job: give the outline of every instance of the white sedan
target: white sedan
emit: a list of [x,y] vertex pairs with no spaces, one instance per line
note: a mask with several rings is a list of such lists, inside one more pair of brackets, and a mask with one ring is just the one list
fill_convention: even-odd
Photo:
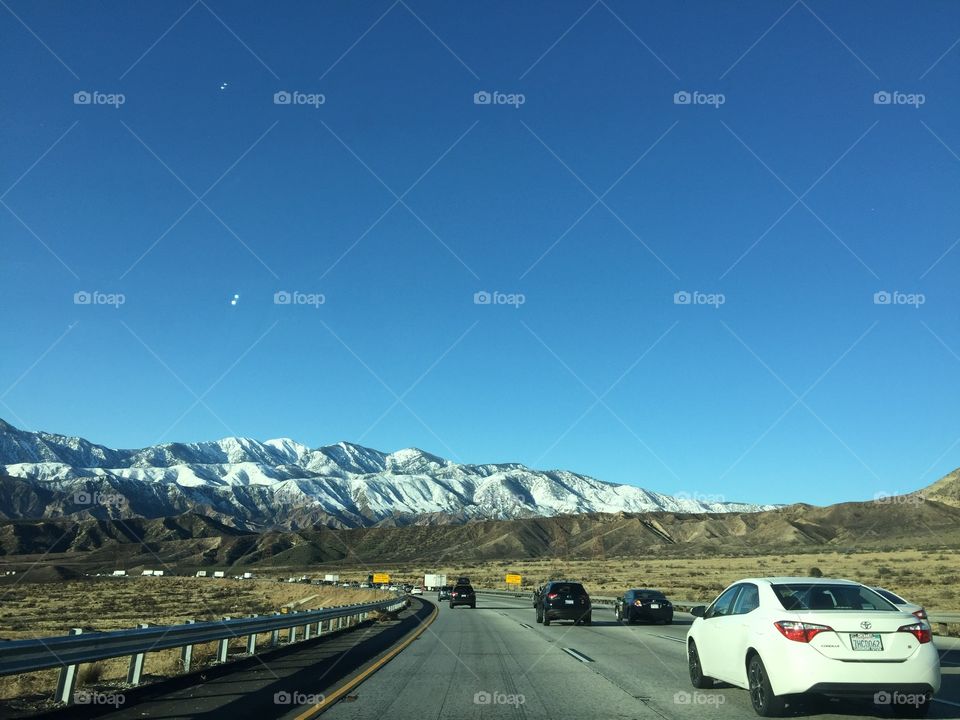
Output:
[[709,607],[699,606],[691,610],[695,618],[686,636],[690,679],[695,688],[710,688],[715,680],[748,689],[754,710],[759,716],[772,717],[782,714],[793,696],[805,694],[867,697],[878,705],[887,705],[899,717],[924,717],[941,682],[939,658],[928,622],[902,611],[868,587],[851,581],[822,578],[785,577],[744,579],[725,589]]

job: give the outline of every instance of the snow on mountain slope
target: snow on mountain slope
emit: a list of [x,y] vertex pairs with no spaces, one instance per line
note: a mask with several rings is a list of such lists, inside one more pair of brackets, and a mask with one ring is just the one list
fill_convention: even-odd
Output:
[[[214,442],[172,443],[134,450],[113,450],[78,438],[22,431],[0,420],[0,469],[9,476],[64,493],[77,493],[87,499],[97,494],[123,497],[127,503],[81,508],[87,514],[109,516],[124,506],[136,513],[160,513],[190,507],[209,509],[230,518],[240,526],[293,526],[318,520],[349,526],[370,525],[388,519],[443,515],[458,520],[512,518],[590,512],[643,512],[659,510],[694,513],[763,510],[771,506],[680,499],[628,485],[615,485],[567,471],[536,471],[516,463],[474,465],[458,464],[412,447],[388,454],[345,442],[314,449],[285,438],[261,442],[244,438],[227,438]],[[73,512],[60,505],[48,511],[50,517]]]

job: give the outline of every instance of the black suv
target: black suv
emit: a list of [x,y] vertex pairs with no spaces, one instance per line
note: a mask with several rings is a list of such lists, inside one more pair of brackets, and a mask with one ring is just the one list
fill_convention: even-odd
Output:
[[577,624],[591,625],[592,621],[592,607],[589,595],[581,583],[570,581],[550,581],[540,591],[536,599],[536,621],[548,626],[552,620],[570,620]]
[[638,621],[672,623],[673,617],[673,605],[662,592],[650,589],[633,589],[627,591],[623,596],[616,599],[615,608],[615,613],[617,620],[630,624]]
[[458,605],[468,605],[472,608],[476,608],[476,596],[474,590],[470,584],[457,584],[450,593],[449,607],[452,608]]

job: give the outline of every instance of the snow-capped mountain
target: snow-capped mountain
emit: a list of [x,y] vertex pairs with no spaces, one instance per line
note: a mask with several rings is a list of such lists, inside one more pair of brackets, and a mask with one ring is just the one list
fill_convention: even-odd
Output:
[[193,510],[218,517],[239,527],[254,528],[273,526],[296,528],[318,523],[354,527],[390,522],[401,524],[511,518],[594,512],[634,512],[663,511],[702,513],[758,511],[774,507],[673,497],[629,485],[616,485],[567,471],[537,471],[516,463],[475,465],[455,463],[414,448],[387,453],[344,442],[313,449],[289,439],[261,441],[232,437],[213,442],[164,444],[136,450],[115,450],[75,437],[22,431],[0,420],[0,472],[10,477],[0,487],[0,516],[13,517],[42,516],[159,517]]

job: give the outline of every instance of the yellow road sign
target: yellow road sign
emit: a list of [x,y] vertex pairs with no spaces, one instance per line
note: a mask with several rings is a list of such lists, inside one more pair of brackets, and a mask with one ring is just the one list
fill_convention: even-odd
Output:
[[373,576],[373,582],[377,584],[382,584],[390,582],[390,574],[386,573],[375,573]]
[[517,585],[521,584],[521,579],[522,581],[521,575],[517,574],[508,574],[504,577],[507,584],[517,584]]

